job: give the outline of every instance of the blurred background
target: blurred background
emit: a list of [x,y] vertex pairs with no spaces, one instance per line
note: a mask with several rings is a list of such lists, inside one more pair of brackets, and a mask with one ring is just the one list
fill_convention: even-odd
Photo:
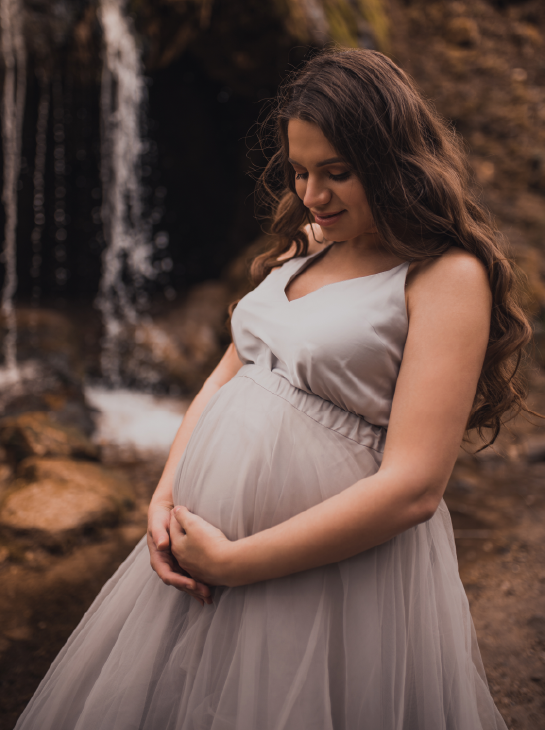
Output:
[[[312,53],[328,44],[379,49],[406,70],[465,140],[477,190],[511,244],[510,254],[524,272],[524,298],[535,328],[535,343],[524,364],[533,407],[545,413],[545,6],[541,0],[267,0],[0,0],[0,58],[2,139],[0,228],[3,232],[0,395],[0,728],[11,729],[47,668],[102,585],[145,532],[147,504],[187,404],[221,356],[230,339],[225,323],[228,304],[249,290],[247,258],[267,244],[267,230],[253,199],[254,181],[266,159],[257,143],[256,128],[282,80]],[[468,594],[493,695],[510,728],[545,727],[545,426],[537,419],[518,419],[493,447],[476,454],[477,441],[462,448],[445,496],[453,517],[462,580]]]

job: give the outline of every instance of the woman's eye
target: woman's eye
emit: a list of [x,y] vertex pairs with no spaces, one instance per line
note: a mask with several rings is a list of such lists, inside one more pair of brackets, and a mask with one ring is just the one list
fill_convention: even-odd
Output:
[[[347,171],[339,174],[333,174],[329,173],[329,179],[335,181],[343,181],[348,179],[351,175],[351,171]],[[295,180],[306,180],[308,177],[308,172],[300,173],[295,172]]]
[[330,179],[331,179],[335,181],[342,181],[346,180],[351,176],[351,172],[350,171],[346,171],[346,172],[334,175],[335,174],[330,174]]

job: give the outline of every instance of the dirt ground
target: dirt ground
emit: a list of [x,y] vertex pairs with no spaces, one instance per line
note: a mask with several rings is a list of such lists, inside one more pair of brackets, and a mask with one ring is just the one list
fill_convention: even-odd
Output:
[[91,533],[64,554],[51,552],[39,547],[23,551],[17,558],[0,566],[0,730],[12,730],[19,716],[55,657],[103,585],[127,556],[146,531],[147,504],[162,470],[162,464],[150,462],[111,465],[118,469],[123,469],[132,482],[135,496],[133,509],[127,513],[118,527]]
[[[462,451],[445,494],[453,519],[462,581],[466,589],[492,694],[510,730],[539,730],[545,723],[545,423],[535,426],[519,420],[511,435],[505,433],[495,451],[487,450],[478,458]],[[162,464],[148,462],[115,465],[124,469],[135,487],[135,506],[118,527],[91,534],[65,554],[55,554],[39,548],[22,551],[15,561],[2,563],[0,573],[0,730],[10,730],[56,655],[100,589],[145,532],[147,502],[159,476]],[[532,403],[543,412],[545,403],[545,376],[536,376]]]
[[459,460],[445,497],[453,517],[461,578],[467,594],[491,691],[508,727],[513,730],[540,730],[545,724],[545,461],[530,463],[524,459],[507,460],[499,458],[475,463],[470,460]]

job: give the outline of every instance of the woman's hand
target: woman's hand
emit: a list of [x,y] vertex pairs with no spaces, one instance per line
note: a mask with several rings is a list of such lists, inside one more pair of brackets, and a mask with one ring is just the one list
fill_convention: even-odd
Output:
[[233,545],[221,531],[188,510],[184,507],[179,506],[174,508],[171,513],[170,532],[171,550],[179,565],[198,580],[210,585],[228,585],[226,571]]
[[171,552],[169,531],[170,527],[172,504],[164,502],[151,504],[148,513],[148,522],[147,541],[150,554],[150,562],[153,569],[165,584],[176,588],[189,594],[202,604],[212,602],[209,588],[205,585],[196,581],[190,575],[185,575]]

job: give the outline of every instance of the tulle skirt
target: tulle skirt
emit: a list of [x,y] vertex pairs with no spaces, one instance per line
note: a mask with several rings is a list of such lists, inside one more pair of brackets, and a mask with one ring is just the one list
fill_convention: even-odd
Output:
[[[51,667],[17,725],[17,730],[364,730],[503,730],[507,729],[490,696],[463,587],[459,578],[451,521],[443,501],[433,518],[384,544],[345,561],[283,578],[242,587],[214,589],[213,605],[201,607],[195,600],[163,584],[151,569],[144,538],[103,589]],[[279,375],[248,364],[212,398],[201,416],[177,471],[173,498],[221,529],[233,540],[279,523],[378,471],[384,442],[384,431],[316,396],[300,391]]]

